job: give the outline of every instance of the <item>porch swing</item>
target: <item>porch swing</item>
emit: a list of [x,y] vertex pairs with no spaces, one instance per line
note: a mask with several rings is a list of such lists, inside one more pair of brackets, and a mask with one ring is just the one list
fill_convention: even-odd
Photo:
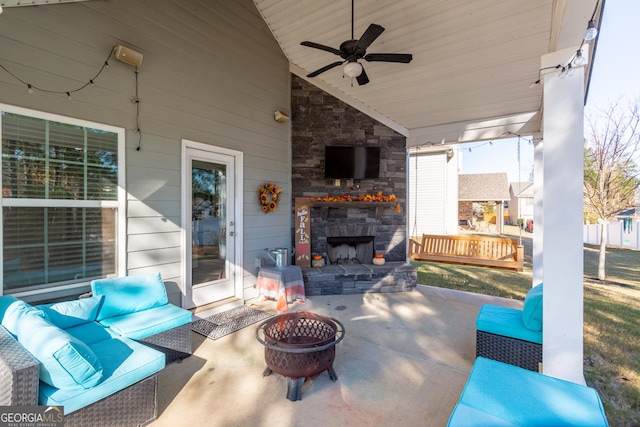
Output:
[[[524,261],[524,249],[522,243],[516,239],[499,237],[493,237],[477,235],[437,235],[423,234],[418,242],[417,199],[418,169],[416,160],[413,204],[414,212],[413,224],[409,242],[409,258],[415,261],[425,261],[454,264],[481,266],[485,267],[509,269],[517,271],[523,271]],[[520,166],[520,139],[518,135],[518,166]]]

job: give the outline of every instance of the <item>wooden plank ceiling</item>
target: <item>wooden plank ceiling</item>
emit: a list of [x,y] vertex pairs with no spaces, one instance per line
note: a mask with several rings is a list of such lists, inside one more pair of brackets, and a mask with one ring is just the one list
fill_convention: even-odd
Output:
[[[413,61],[409,64],[361,61],[370,80],[369,84],[359,86],[355,80],[343,77],[340,66],[308,80],[313,83],[377,118],[409,137],[409,145],[495,138],[505,122],[517,122],[515,127],[507,128],[533,133],[539,130],[542,99],[542,86],[529,86],[539,78],[541,56],[551,52],[579,46],[596,4],[596,0],[395,0],[355,0],[354,36],[357,40],[371,23],[382,25],[386,30],[367,48],[367,53],[412,53]],[[289,61],[291,72],[302,76],[341,59],[332,53],[299,45],[303,41],[310,41],[336,48],[351,37],[351,1],[344,0],[254,0],[255,4]],[[464,134],[465,129],[485,127],[489,131]]]

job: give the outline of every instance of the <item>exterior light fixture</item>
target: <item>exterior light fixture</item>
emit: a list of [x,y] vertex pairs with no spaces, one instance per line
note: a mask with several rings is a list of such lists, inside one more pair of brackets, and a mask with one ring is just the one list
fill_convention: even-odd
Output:
[[598,34],[598,30],[595,26],[595,22],[594,20],[590,20],[588,24],[588,27],[586,31],[584,36],[584,40],[589,41],[595,39]]
[[363,68],[361,64],[355,61],[350,61],[344,66],[343,71],[344,76],[348,77],[353,78],[360,76],[362,74]]

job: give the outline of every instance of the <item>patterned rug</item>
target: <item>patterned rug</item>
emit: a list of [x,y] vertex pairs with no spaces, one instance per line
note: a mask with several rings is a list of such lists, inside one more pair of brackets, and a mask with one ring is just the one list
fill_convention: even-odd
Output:
[[209,317],[192,322],[192,330],[197,333],[207,337],[213,340],[217,339],[237,331],[259,321],[272,317],[273,314],[247,306],[241,306],[219,313]]

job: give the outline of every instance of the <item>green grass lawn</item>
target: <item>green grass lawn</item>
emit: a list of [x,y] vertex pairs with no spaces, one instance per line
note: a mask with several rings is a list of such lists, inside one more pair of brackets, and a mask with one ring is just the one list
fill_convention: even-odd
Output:
[[[593,280],[597,276],[598,248],[585,245],[584,256],[584,372],[587,383],[598,391],[603,402],[610,426],[640,426],[640,252],[616,249],[607,249],[606,281]],[[424,262],[414,262],[419,267],[417,283],[522,300],[532,285],[531,264],[531,234],[522,235],[525,248],[525,272],[520,273],[506,270]]]

